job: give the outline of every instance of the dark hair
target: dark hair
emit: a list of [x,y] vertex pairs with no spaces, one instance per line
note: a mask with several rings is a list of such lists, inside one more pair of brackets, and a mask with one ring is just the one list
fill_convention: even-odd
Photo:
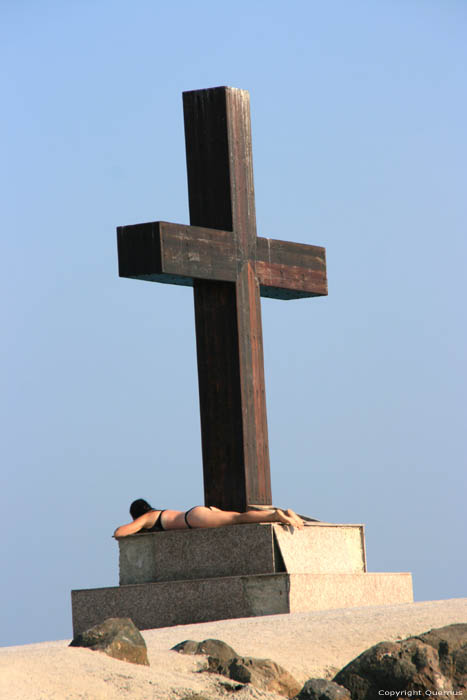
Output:
[[129,510],[133,520],[137,518],[146,513],[154,510],[150,504],[146,500],[142,499],[137,499],[131,503]]

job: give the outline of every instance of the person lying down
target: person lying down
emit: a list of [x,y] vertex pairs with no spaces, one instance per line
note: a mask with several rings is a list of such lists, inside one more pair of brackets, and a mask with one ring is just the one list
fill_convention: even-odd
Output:
[[153,532],[182,529],[211,528],[240,524],[263,523],[277,523],[303,529],[304,525],[303,519],[290,509],[251,510],[246,512],[227,511],[211,506],[196,506],[186,511],[171,510],[167,509],[163,510],[155,509],[145,499],[137,499],[130,505],[130,514],[134,520],[130,523],[118,526],[113,535],[118,538],[141,532]]

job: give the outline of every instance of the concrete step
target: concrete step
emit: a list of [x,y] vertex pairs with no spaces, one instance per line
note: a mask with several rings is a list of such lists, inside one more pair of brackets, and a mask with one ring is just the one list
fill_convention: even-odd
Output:
[[315,610],[375,605],[386,605],[413,602],[412,578],[410,573],[274,573],[266,574],[197,579],[126,585],[114,587],[72,591],[73,635],[77,634],[109,617],[130,617],[139,629],[147,629],[218,620]]

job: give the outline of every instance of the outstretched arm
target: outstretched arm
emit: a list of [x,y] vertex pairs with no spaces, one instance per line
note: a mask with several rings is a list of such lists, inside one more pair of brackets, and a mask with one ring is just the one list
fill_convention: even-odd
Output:
[[132,522],[118,527],[114,532],[114,537],[122,537],[137,533],[144,528],[148,520],[150,513],[146,513],[141,516]]

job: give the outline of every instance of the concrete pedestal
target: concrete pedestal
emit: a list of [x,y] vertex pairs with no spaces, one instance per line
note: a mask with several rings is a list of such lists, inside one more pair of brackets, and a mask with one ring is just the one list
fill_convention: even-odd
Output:
[[314,523],[301,531],[274,524],[241,525],[222,528],[143,533],[120,539],[120,587],[72,591],[73,633],[76,634],[109,617],[130,617],[140,629],[154,628],[224,619],[334,608],[413,602],[411,573],[367,573],[366,568],[365,547],[363,526]]
[[252,524],[209,529],[177,530],[155,533],[139,533],[119,540],[119,553],[120,585],[153,582],[286,572],[291,573],[363,573],[366,569],[363,525],[340,525],[316,523],[299,530],[275,524]]

